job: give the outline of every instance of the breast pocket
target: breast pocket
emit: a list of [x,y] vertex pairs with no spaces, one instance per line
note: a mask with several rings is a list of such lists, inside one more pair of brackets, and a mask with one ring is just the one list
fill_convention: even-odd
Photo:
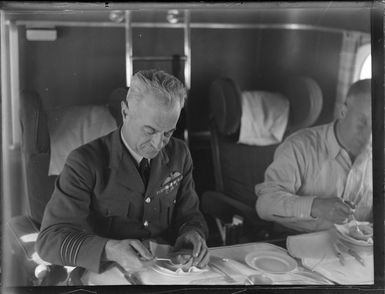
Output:
[[99,213],[100,214],[105,217],[116,216],[127,216],[129,212],[130,203],[127,201],[121,202],[123,201],[113,202],[105,201],[107,202],[99,202],[95,205],[96,209]]

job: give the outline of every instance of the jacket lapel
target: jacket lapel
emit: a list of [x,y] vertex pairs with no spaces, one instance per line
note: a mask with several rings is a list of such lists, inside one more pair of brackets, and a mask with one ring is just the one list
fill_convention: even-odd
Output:
[[144,192],[145,188],[140,175],[138,171],[134,162],[130,156],[127,149],[123,145],[120,135],[120,128],[112,135],[112,140],[110,156],[110,165],[109,167],[115,174],[116,181],[120,184],[128,188]]
[[151,166],[149,182],[146,191],[146,193],[151,193],[152,195],[153,190],[159,189],[162,182],[171,172],[171,169],[169,165],[169,158],[165,148],[163,148],[156,157],[152,160],[151,161],[150,166]]

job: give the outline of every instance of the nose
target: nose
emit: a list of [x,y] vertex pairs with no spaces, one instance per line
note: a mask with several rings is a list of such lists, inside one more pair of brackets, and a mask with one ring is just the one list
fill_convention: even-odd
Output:
[[160,150],[162,147],[162,140],[163,135],[161,133],[157,133],[153,135],[151,139],[151,144],[155,149]]

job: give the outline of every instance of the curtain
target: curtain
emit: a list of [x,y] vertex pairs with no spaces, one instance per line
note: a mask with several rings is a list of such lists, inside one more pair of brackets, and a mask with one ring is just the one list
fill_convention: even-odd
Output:
[[354,81],[354,75],[356,70],[355,66],[356,62],[356,55],[358,50],[361,46],[365,44],[370,43],[370,34],[365,33],[353,32],[344,32],[343,36],[339,67],[338,80],[336,95],[336,99],[334,111],[334,118],[337,118],[340,108],[341,104],[345,102],[347,93],[349,88]]

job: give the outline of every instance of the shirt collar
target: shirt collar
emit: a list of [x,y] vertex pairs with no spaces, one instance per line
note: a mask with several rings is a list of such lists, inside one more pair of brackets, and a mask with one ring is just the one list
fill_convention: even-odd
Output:
[[[337,121],[333,121],[335,122],[329,124],[329,127],[327,131],[326,137],[328,149],[328,154],[329,152],[330,157],[335,158],[339,153],[344,151],[347,155],[348,153],[338,142],[335,129],[336,129],[336,125]],[[364,149],[358,156],[368,157],[371,158],[372,154],[372,137],[370,137],[370,142],[366,145]]]
[[343,149],[338,142],[336,135],[335,129],[336,123],[338,121],[333,121],[335,122],[329,124],[329,126],[327,130],[326,137],[328,152],[331,158],[335,158],[342,150]]
[[122,129],[121,128],[120,134],[121,138],[123,142],[123,143],[129,152],[133,157],[137,163],[139,166],[139,164],[143,158],[144,157],[140,155],[134,151],[130,147],[126,141],[122,133]]

